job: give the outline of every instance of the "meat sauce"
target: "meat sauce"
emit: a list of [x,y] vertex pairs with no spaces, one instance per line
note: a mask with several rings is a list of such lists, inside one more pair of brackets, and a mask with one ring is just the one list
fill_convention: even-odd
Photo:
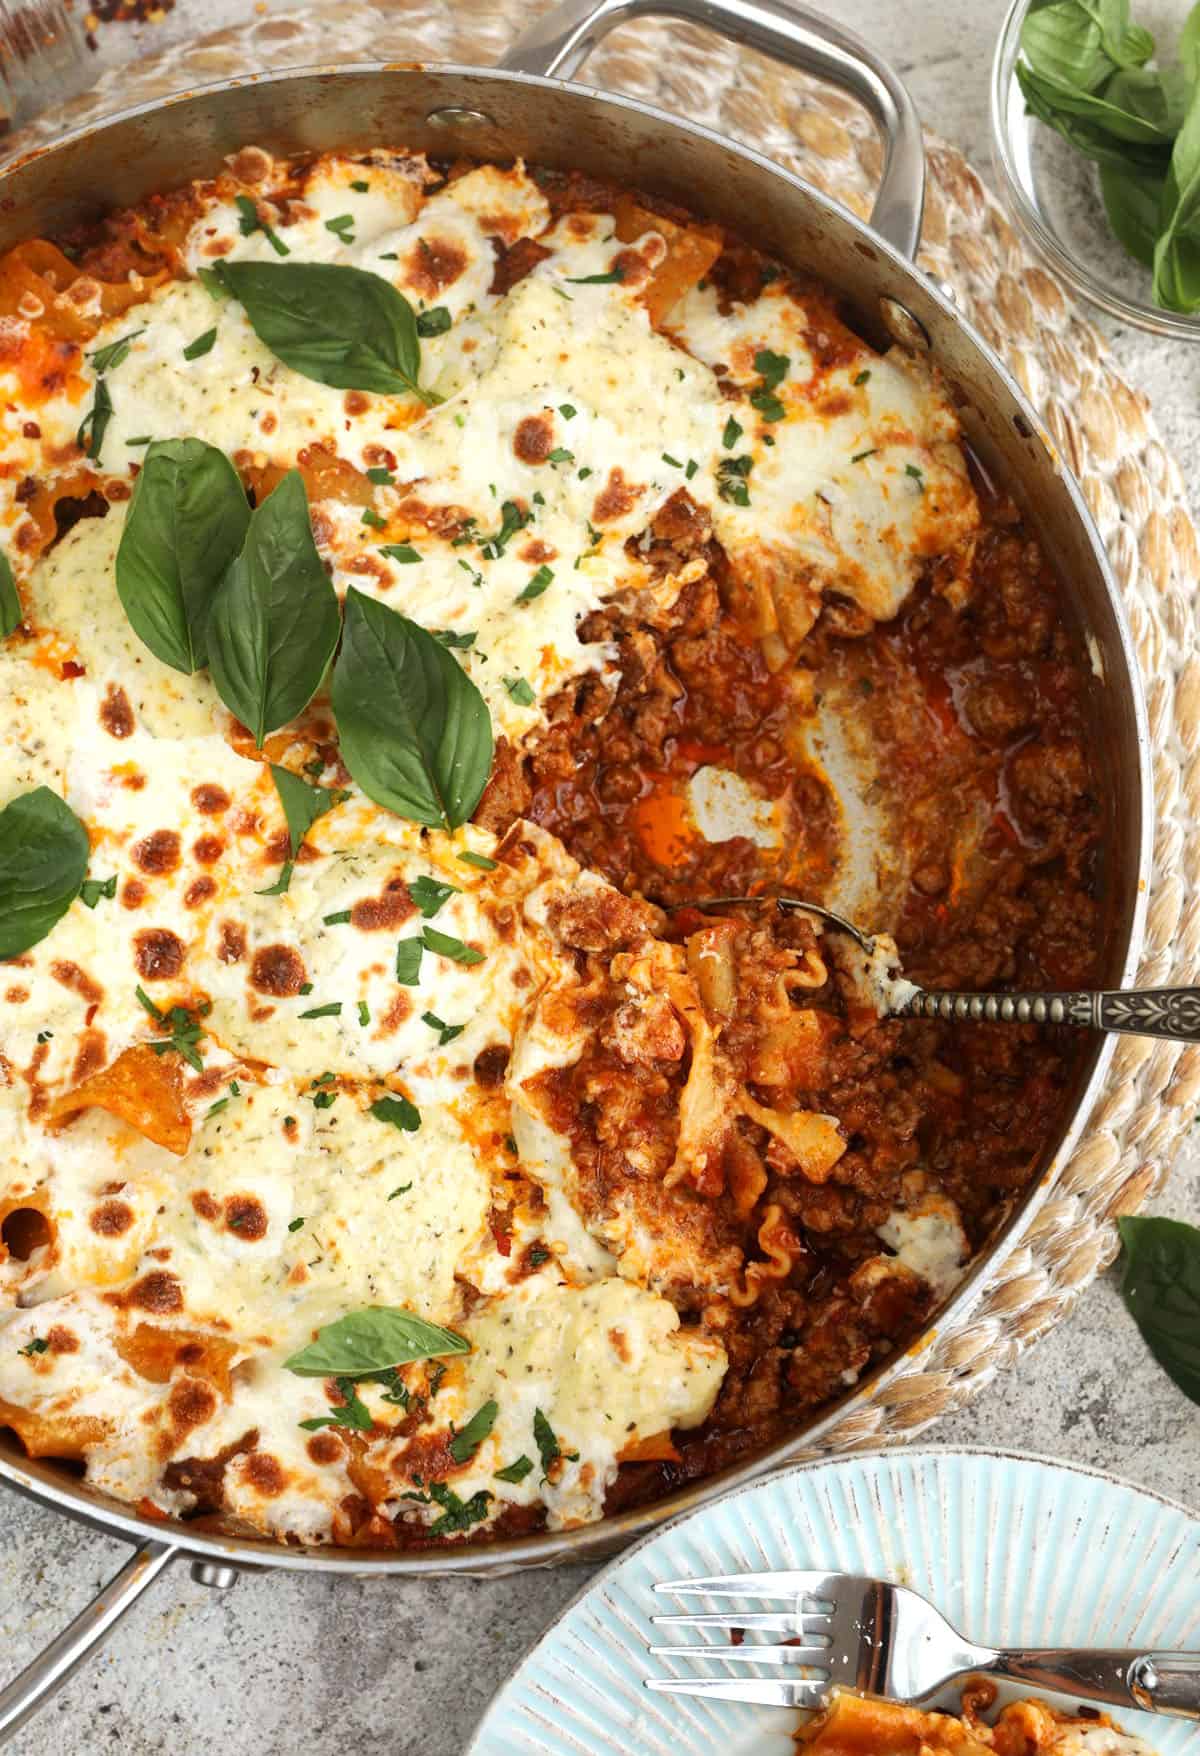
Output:
[[[894,622],[863,633],[829,605],[785,674],[771,672],[731,618],[711,577],[686,596],[667,635],[625,640],[631,658],[610,705],[588,686],[525,757],[526,812],[561,838],[574,856],[627,890],[668,905],[703,896],[792,890],[819,901],[845,853],[836,805],[823,772],[805,756],[800,732],[814,705],[828,696],[867,727],[898,853],[889,921],[910,974],[929,987],[1086,986],[1097,971],[1099,812],[1084,730],[1085,673],[1061,612],[1057,582],[1011,504],[979,482],[984,521],[965,602],[953,607],[927,579]],[[931,1308],[929,1293],[854,1272],[881,1250],[876,1232],[918,1164],[956,1201],[973,1250],[984,1246],[1025,1188],[1060,1120],[1080,1044],[1071,1033],[1042,1028],[892,1019],[855,1032],[844,1018],[827,1043],[824,1080],[805,1100],[839,1120],[851,1146],[823,1186],[772,1173],[762,1203],[777,1202],[805,1247],[788,1282],[769,1286],[723,1335],[731,1365],[712,1417],[694,1433],[675,1434],[679,1461],[625,1465],[608,1499],[612,1510],[644,1502],[777,1439],[912,1337]],[[780,853],[741,837],[709,845],[694,830],[682,796],[687,779],[705,762],[728,766],[772,800],[785,800],[794,833]],[[833,983],[810,1001],[835,1013],[844,1008]]]

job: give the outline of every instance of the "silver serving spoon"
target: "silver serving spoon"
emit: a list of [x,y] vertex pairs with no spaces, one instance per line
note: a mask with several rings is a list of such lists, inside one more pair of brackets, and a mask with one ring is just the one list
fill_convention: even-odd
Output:
[[882,1016],[918,1016],[954,1020],[1069,1024],[1113,1032],[1154,1036],[1184,1042],[1200,1042],[1200,987],[1059,992],[1010,992],[990,993],[923,990],[902,977],[895,947],[889,939],[869,935],[850,921],[829,909],[794,897],[725,896],[675,906],[703,909],[741,905],[760,905],[773,900],[781,913],[808,913],[849,936],[864,952],[869,962],[865,970]]

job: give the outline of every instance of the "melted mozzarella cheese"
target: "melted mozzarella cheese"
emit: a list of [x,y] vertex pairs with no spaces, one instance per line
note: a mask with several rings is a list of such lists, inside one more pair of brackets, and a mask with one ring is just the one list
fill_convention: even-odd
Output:
[[929,1192],[910,1208],[894,1210],[877,1230],[879,1238],[892,1249],[901,1262],[927,1282],[939,1300],[947,1297],[961,1279],[971,1251],[957,1207],[949,1198],[935,1192]]
[[[749,583],[773,595],[783,634],[790,645],[798,644],[815,618],[824,590],[849,598],[875,621],[896,615],[929,559],[968,544],[979,520],[952,406],[930,371],[897,349],[882,359],[837,324],[836,339],[821,331],[825,317],[784,286],[769,286],[752,305],[733,304],[724,312],[712,285],[693,289],[670,314],[669,329],[694,355],[720,369],[741,398],[725,405],[724,457],[711,486],[715,532]],[[764,355],[781,357],[786,370],[774,393],[781,407],[779,418],[770,418],[750,400],[763,381]]]
[[[111,691],[122,691],[137,725],[158,737],[185,737],[217,731],[226,723],[225,711],[206,672],[184,675],[155,657],[133,631],[117,594],[115,564],[127,513],[124,505],[113,505],[106,516],[82,518],[33,569],[25,590],[29,618],[40,635],[31,652],[48,669],[56,658],[79,661],[86,654],[86,676],[102,698]],[[47,705],[48,718],[62,720],[63,703]]]
[[[473,1350],[461,1364],[455,1360],[446,1387],[435,1403],[436,1421],[461,1427],[480,1406],[495,1400],[497,1421],[465,1471],[453,1478],[454,1491],[464,1499],[482,1489],[495,1495],[494,1513],[506,1504],[545,1500],[553,1529],[589,1522],[602,1514],[604,1492],[616,1476],[619,1452],[670,1427],[695,1427],[710,1411],[727,1361],[721,1344],[695,1331],[681,1329],[678,1313],[666,1300],[613,1277],[576,1289],[545,1273],[525,1281],[505,1299],[463,1325]],[[543,1483],[537,1466],[518,1483],[500,1483],[494,1473],[523,1456],[538,1459],[533,1419],[540,1409],[557,1440],[564,1459]],[[403,1480],[406,1446],[398,1445],[390,1467]]]

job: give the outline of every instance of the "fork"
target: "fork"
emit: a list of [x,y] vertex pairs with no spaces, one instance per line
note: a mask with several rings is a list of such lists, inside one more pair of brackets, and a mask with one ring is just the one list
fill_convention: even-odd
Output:
[[792,1570],[668,1581],[654,1586],[657,1594],[783,1600],[787,1608],[770,1612],[751,1610],[652,1617],[655,1627],[782,1635],[786,1643],[753,1642],[650,1647],[651,1656],[795,1668],[796,1676],[646,1678],[649,1690],[799,1709],[816,1709],[835,1686],[912,1703],[924,1702],[958,1679],[981,1674],[1019,1682],[1062,1695],[1200,1720],[1200,1651],[1150,1651],[1142,1649],[996,1649],[969,1643],[928,1601],[913,1590],[881,1580],[845,1574]]
[[781,895],[730,895],[668,905],[672,909],[760,905],[773,900],[779,912],[812,914],[857,943],[869,960],[866,968],[880,1016],[903,1016],[1006,1023],[1043,1023],[1072,1025],[1110,1032],[1153,1036],[1190,1043],[1200,1043],[1200,986],[1152,989],[1003,992],[923,990],[902,977],[893,945],[885,953],[876,938],[833,910],[799,898]]

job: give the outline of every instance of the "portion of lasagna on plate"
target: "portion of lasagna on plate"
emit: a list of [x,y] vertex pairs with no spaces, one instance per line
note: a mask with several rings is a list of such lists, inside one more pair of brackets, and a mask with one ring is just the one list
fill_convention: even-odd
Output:
[[[0,1416],[33,1455],[78,1460],[91,1483],[153,1516],[190,1515],[291,1542],[410,1546],[576,1525],[716,1469],[792,1427],[909,1339],[1020,1197],[1063,1105],[1072,1048],[1041,1033],[878,1019],[860,977],[807,922],[762,908],[697,911],[689,899],[788,888],[831,899],[860,884],[920,980],[1082,986],[1095,958],[1097,811],[1082,726],[1087,672],[1056,611],[1057,587],[1011,504],[969,469],[951,400],[930,370],[859,340],[820,288],[668,205],[522,165],[435,165],[401,150],[283,160],[246,147],[217,175],[61,240],[24,242],[0,259],[0,1113]],[[868,800],[879,851],[868,860],[831,777],[835,741]]]

